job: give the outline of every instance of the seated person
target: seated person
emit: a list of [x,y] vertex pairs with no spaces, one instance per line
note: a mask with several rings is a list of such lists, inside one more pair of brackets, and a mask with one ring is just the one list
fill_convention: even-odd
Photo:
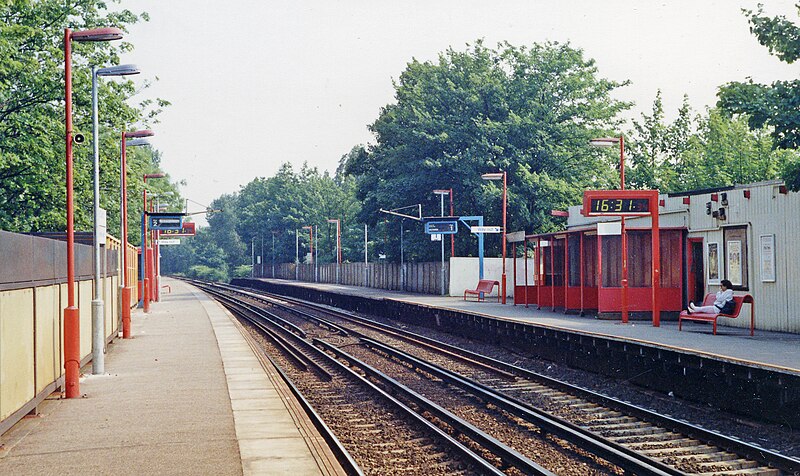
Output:
[[691,302],[688,304],[688,313],[730,314],[735,309],[735,303],[733,299],[732,283],[729,280],[725,279],[721,281],[721,289],[716,294],[716,298],[714,304],[710,306],[696,306]]

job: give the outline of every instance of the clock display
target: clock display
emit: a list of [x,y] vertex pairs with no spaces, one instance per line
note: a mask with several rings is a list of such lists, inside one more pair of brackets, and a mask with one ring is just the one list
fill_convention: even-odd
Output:
[[646,214],[650,212],[649,207],[649,200],[645,198],[592,198],[590,201],[590,214],[606,214],[613,215],[636,214]]

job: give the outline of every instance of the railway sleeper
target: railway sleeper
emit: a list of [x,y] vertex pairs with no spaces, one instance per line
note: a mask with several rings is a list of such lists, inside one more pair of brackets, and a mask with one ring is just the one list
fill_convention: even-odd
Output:
[[660,434],[669,432],[666,429],[652,426],[646,426],[646,427],[615,429],[600,429],[596,431],[606,437],[630,437],[635,436],[639,437],[643,436]]
[[683,435],[668,431],[664,433],[660,433],[641,435],[626,435],[610,436],[607,438],[620,444],[642,444],[660,442],[667,442],[683,438]]
[[608,423],[600,422],[590,425],[590,430],[595,431],[612,431],[635,430],[647,428],[657,428],[662,429],[640,420],[635,421],[619,422]]
[[706,453],[681,456],[681,455],[668,457],[663,459],[666,463],[677,466],[683,463],[696,464],[722,462],[737,459],[738,455],[713,447],[714,451]]
[[699,473],[702,474],[707,474],[717,476],[781,476],[781,473],[778,469],[760,467],[758,468],[752,468],[739,470],[717,471],[713,471],[705,473]]
[[606,425],[622,424],[641,421],[634,417],[622,415],[612,416],[601,415],[593,418],[592,422],[585,427],[598,427]]
[[679,451],[681,448],[697,446],[701,444],[699,441],[691,438],[681,438],[674,440],[666,440],[662,442],[652,443],[654,442],[634,443],[630,443],[625,446],[640,453],[656,452],[668,450],[674,450]]
[[716,473],[720,471],[728,471],[746,469],[760,468],[765,470],[770,468],[761,466],[758,462],[746,459],[736,459],[723,462],[713,463],[702,463],[697,465],[701,473]]

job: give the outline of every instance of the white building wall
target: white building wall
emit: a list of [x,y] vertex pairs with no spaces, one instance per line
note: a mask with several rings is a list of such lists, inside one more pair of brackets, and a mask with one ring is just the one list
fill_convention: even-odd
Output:
[[[721,278],[727,278],[727,258],[725,254],[724,229],[728,227],[747,226],[747,255],[748,293],[754,296],[756,312],[756,326],[760,329],[799,333],[800,329],[800,238],[800,193],[780,193],[780,182],[764,182],[735,188],[727,191],[728,206],[721,205],[723,191],[718,193],[719,202],[712,202],[710,193],[691,196],[688,219],[689,227],[688,237],[703,237],[705,247],[712,241],[720,244]],[[762,281],[760,265],[761,252],[760,235],[775,235],[775,282]],[[749,327],[749,310],[746,305],[739,318],[734,320],[723,319],[720,324],[740,327]],[[706,203],[711,201],[713,210],[726,209],[726,220],[720,220],[706,214]],[[704,260],[706,292],[716,292],[720,287],[708,283],[708,254],[704,249]],[[750,199],[744,197],[744,190],[750,190]]]
[[[464,289],[475,289],[479,279],[479,259],[471,257],[452,257],[450,261],[450,281],[449,296],[463,296]],[[501,281],[502,271],[502,258],[484,258],[484,279]],[[513,258],[507,258],[506,264],[507,286],[507,297],[514,297],[514,275],[513,270],[514,262]],[[524,265],[523,260],[520,256],[517,260],[517,279],[520,284],[524,284]],[[528,282],[532,286],[534,277],[533,260],[528,259]]]

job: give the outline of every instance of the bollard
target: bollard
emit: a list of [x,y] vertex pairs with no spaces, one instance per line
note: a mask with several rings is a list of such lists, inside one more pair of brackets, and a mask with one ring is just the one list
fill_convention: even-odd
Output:
[[131,287],[122,287],[121,304],[122,324],[123,338],[127,339],[131,337],[131,305],[130,307],[131,299]]
[[64,356],[65,380],[64,385],[66,398],[76,398],[80,396],[80,385],[79,381],[80,367],[80,319],[79,308],[72,306],[64,309]]

